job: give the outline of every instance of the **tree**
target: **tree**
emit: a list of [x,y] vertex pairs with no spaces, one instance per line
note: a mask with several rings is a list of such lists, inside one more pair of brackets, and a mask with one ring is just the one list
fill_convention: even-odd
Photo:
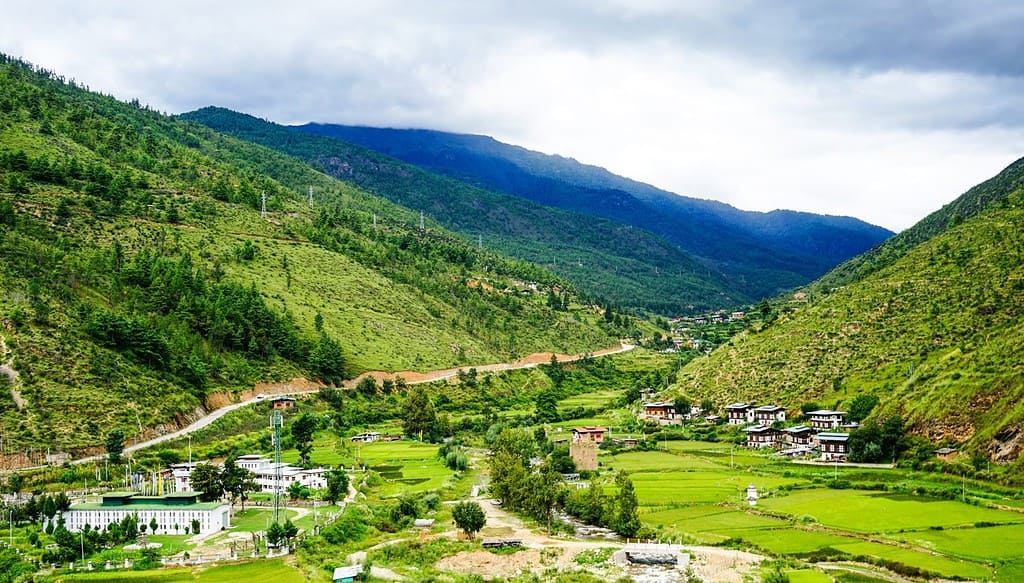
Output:
[[361,395],[368,398],[377,397],[378,386],[375,380],[371,377],[367,376],[360,380],[356,387],[356,391]]
[[298,528],[293,524],[289,518],[286,518],[285,522],[282,528],[283,532],[285,541],[290,544],[291,540],[298,534]]
[[556,422],[560,419],[557,404],[557,396],[554,390],[543,390],[537,394],[535,401],[535,421],[538,423],[547,423]]
[[461,502],[452,507],[452,517],[457,527],[465,533],[470,539],[474,538],[475,534],[481,530],[486,523],[486,517],[484,512],[478,503],[472,502]]
[[849,421],[859,422],[867,418],[875,407],[879,402],[878,396],[867,394],[861,394],[856,396],[850,404],[848,414]]
[[434,406],[424,388],[416,386],[409,391],[403,405],[403,430],[406,435],[413,438],[420,438],[429,442],[437,441],[440,436],[437,433],[437,419]]
[[268,547],[277,547],[285,540],[285,532],[282,525],[275,521],[267,529],[265,535],[266,543]]
[[290,484],[287,490],[289,497],[294,500],[307,499],[310,494],[310,489],[300,482],[296,481]]
[[224,494],[224,488],[219,470],[211,464],[205,463],[200,463],[191,471],[190,482],[192,490],[200,492],[200,500],[207,502],[211,502],[216,501],[222,498]]
[[613,530],[621,536],[630,537],[635,536],[641,527],[638,511],[638,503],[633,483],[625,473],[621,472],[615,477],[619,492],[613,526]]
[[228,458],[225,462],[220,474],[224,492],[230,499],[232,507],[236,500],[241,500],[242,511],[244,511],[244,503],[248,498],[248,494],[257,488],[253,474],[249,470],[240,467],[236,465],[233,459]]
[[116,463],[120,463],[122,454],[124,449],[124,433],[118,429],[108,432],[105,442],[105,448],[111,462]]
[[691,401],[686,395],[678,395],[674,401],[673,407],[677,415],[682,416],[686,416],[690,414],[691,406],[692,406]]
[[319,340],[310,352],[309,359],[309,365],[313,372],[326,383],[336,384],[344,380],[346,361],[341,346],[326,334],[322,333]]
[[527,510],[532,517],[541,522],[546,523],[548,534],[551,533],[552,514],[558,499],[560,476],[549,464],[545,464],[539,472],[531,475],[528,482]]
[[327,490],[325,497],[329,502],[334,503],[344,499],[347,494],[349,479],[343,468],[338,467],[327,472],[326,476]]
[[318,424],[317,418],[311,413],[305,412],[296,419],[292,424],[290,429],[291,434],[299,453],[299,465],[306,467],[310,464],[309,458],[312,451],[312,445],[314,434],[317,428]]
[[199,520],[194,518],[191,522],[191,529],[193,534],[199,534],[201,528],[201,524]]
[[157,533],[158,527],[158,523],[155,517],[153,517],[150,522],[149,525],[149,529],[151,533],[155,535]]
[[714,402],[710,399],[705,398],[701,402],[701,408],[705,414],[710,415],[714,413],[715,409]]

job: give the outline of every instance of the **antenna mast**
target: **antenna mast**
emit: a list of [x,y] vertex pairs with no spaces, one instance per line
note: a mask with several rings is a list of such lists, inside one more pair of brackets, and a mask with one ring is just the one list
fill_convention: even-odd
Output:
[[281,429],[283,424],[282,413],[278,410],[274,410],[271,415],[271,425],[273,434],[274,454],[274,478],[273,501],[273,522],[280,524],[279,518],[280,512],[282,488],[281,487],[282,483],[281,438]]
[[420,230],[423,231],[425,230],[424,225],[424,214],[421,210],[420,217]]
[[313,188],[310,184],[308,193],[309,191],[308,203],[310,208],[312,208],[314,203],[313,202]]
[[261,218],[265,219],[267,215],[266,204],[266,194],[264,190],[261,194]]

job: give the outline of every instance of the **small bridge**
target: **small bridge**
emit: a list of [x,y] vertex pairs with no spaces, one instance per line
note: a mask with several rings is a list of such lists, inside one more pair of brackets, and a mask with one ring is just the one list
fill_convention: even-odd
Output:
[[627,540],[627,544],[619,551],[614,554],[613,558],[621,564],[631,563],[652,564],[673,564],[679,569],[684,569],[688,567],[690,559],[690,554],[683,552],[683,546],[679,544],[647,542],[631,542]]

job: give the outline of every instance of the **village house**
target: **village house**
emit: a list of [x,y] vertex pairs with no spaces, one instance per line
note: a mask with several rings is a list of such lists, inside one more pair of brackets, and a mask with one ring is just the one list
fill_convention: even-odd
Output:
[[378,432],[364,432],[350,437],[350,440],[354,442],[370,443],[375,442],[381,439],[382,434]]
[[199,522],[199,531],[193,534],[207,534],[229,527],[229,504],[220,502],[198,502],[199,493],[193,492],[174,493],[161,496],[143,496],[129,492],[112,492],[103,495],[100,502],[87,502],[72,504],[68,511],[58,514],[55,520],[63,520],[66,528],[72,532],[79,532],[87,525],[94,529],[103,529],[115,522],[120,523],[125,517],[134,515],[140,525],[149,525],[154,519],[157,524],[157,533],[170,534],[184,531],[185,527],[191,528],[193,519]]
[[743,425],[753,423],[754,419],[753,414],[754,405],[743,403],[733,403],[725,407],[727,414],[729,425]]
[[[277,465],[263,456],[256,454],[248,454],[236,458],[236,465],[253,473],[259,491],[273,493],[276,479]],[[282,463],[280,467],[282,493],[286,491],[291,484],[297,482],[312,489],[321,489],[326,488],[326,474],[328,470],[324,468],[315,468],[307,470]]]
[[704,412],[703,408],[698,405],[691,405],[689,413],[687,419],[694,419],[700,417]]
[[364,566],[360,564],[348,566],[336,567],[332,576],[332,583],[352,583],[362,577]]
[[723,419],[717,415],[712,414],[704,417],[706,424],[716,425]]
[[642,418],[656,421],[660,424],[664,425],[681,424],[682,420],[682,416],[677,413],[673,404],[668,402],[652,402],[643,404],[644,410]]
[[780,431],[768,426],[756,425],[757,426],[748,427],[743,430],[747,435],[746,446],[754,448],[775,447],[778,442],[781,435]]
[[796,446],[807,446],[811,445],[813,441],[814,433],[812,429],[804,424],[792,427],[786,428],[782,430],[783,435],[787,443]]
[[276,396],[271,399],[270,402],[272,409],[277,410],[284,410],[293,409],[296,405],[296,399],[288,396]]
[[957,452],[957,449],[948,447],[941,447],[943,448],[936,449],[934,453],[938,459],[948,462],[953,460]]
[[607,428],[595,426],[586,426],[582,427],[573,428],[572,437],[574,442],[585,441],[591,441],[598,444],[603,442],[606,429]]
[[846,413],[842,411],[826,410],[820,410],[812,411],[807,414],[810,419],[811,427],[817,430],[826,430],[839,428],[843,423]]
[[744,318],[745,318],[745,312],[741,311],[735,311],[731,313],[730,318],[733,320],[740,320]]
[[850,434],[846,433],[823,432],[817,434],[816,438],[818,442],[822,460],[829,461],[835,460],[840,461],[845,460],[849,452],[849,440]]
[[786,419],[786,410],[782,407],[774,405],[765,405],[753,409],[754,422],[763,425],[770,425],[776,422],[784,422]]

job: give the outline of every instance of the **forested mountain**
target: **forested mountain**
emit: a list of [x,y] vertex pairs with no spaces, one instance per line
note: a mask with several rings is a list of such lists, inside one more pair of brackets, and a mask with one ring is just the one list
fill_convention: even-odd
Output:
[[509,193],[547,205],[611,219],[655,232],[727,276],[734,287],[747,296],[761,298],[807,283],[843,261],[864,252],[892,235],[888,230],[851,218],[788,211],[756,212],[742,211],[721,202],[680,196],[568,158],[547,155],[503,143],[486,136],[457,134],[426,130],[404,130],[321,124],[308,124],[296,128],[313,134],[331,136],[366,146],[425,169],[497,191]]
[[615,344],[631,324],[620,317],[608,323],[597,311],[580,307],[567,283],[539,267],[482,250],[429,221],[421,228],[419,214],[319,173],[301,161],[147,109],[90,92],[54,74],[7,57],[0,57],[0,360],[0,431],[5,452],[44,448],[65,450],[99,445],[110,428],[122,429],[129,437],[160,424],[180,422],[195,414],[210,394],[251,388],[254,382],[304,376],[329,384],[366,369],[426,369],[503,360],[539,350],[586,351]]
[[[639,307],[668,315],[738,305],[757,299],[716,269],[696,260],[674,244],[650,232],[626,224],[546,206],[519,197],[490,191],[425,171],[361,146],[328,137],[309,134],[222,108],[208,107],[179,116],[208,126],[216,130],[279,150],[304,160],[328,174],[424,214],[487,248],[541,265],[571,281],[592,300],[606,300],[622,306]],[[791,286],[807,281],[797,277],[789,279]]]
[[808,288],[805,297],[783,304],[776,320],[764,329],[741,334],[706,358],[694,361],[682,370],[679,388],[696,396],[710,396],[719,401],[778,401],[794,410],[807,401],[830,407],[847,407],[858,394],[873,394],[881,401],[873,416],[903,415],[916,433],[981,452],[999,461],[1019,459],[1024,447],[1024,369],[1019,356],[1024,352],[1024,196],[1024,158],[872,252],[844,264]]

